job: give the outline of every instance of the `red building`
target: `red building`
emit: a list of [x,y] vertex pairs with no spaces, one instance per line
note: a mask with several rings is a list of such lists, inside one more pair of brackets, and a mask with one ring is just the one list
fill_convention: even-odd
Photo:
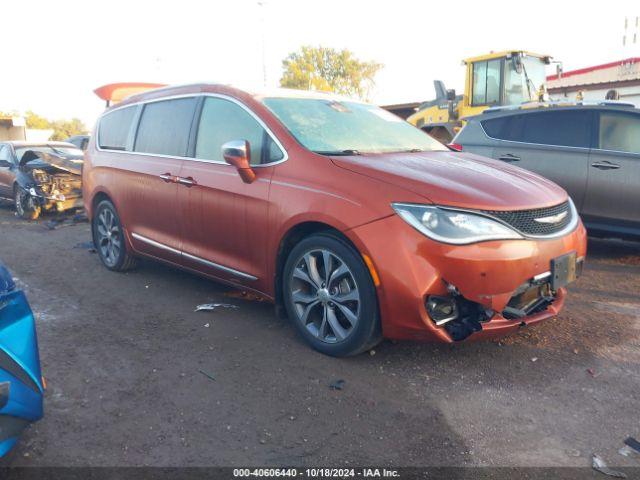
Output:
[[640,108],[640,57],[636,57],[600,65],[593,66],[571,71],[564,72],[560,75],[552,75],[547,78],[547,87],[550,97],[555,100],[567,99],[574,100],[578,92],[582,92],[583,99],[589,101],[600,101],[605,99],[610,91],[615,91],[620,101],[633,103]]

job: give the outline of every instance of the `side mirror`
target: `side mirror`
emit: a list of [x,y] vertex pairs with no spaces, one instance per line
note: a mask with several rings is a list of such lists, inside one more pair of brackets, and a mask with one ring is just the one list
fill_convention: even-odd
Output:
[[0,167],[7,168],[9,168],[13,166],[12,163],[7,160],[0,160]]
[[236,168],[242,180],[246,183],[252,183],[256,177],[254,170],[250,167],[250,145],[248,141],[244,140],[237,140],[228,142],[222,145],[222,151],[225,161]]

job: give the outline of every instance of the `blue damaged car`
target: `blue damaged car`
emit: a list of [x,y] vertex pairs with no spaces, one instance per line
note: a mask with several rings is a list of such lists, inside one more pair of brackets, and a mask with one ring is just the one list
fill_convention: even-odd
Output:
[[43,400],[44,384],[41,372],[34,316],[23,291],[17,289],[10,274],[0,261],[0,457],[9,452],[16,443],[23,430],[30,424],[40,419],[43,414]]

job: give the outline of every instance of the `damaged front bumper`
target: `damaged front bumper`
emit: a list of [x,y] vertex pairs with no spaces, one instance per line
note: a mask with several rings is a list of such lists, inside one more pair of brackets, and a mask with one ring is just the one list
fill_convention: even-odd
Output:
[[[564,286],[578,278],[581,274],[584,263],[584,257],[573,259],[573,265],[571,275],[563,280],[561,284],[557,281],[558,274],[551,271],[536,275],[526,281],[515,290],[506,305],[501,311],[497,312],[480,304],[465,299],[453,285],[448,285],[449,297],[439,297],[447,300],[454,306],[452,310],[457,315],[449,315],[446,319],[438,321],[438,310],[433,310],[427,300],[427,312],[429,316],[438,326],[443,325],[453,341],[461,341],[473,334],[478,338],[491,336],[492,331],[498,335],[502,333],[505,328],[514,330],[516,326],[523,326],[536,323],[557,314],[563,306],[566,293]],[[574,253],[569,255],[575,257]]]
[[348,232],[353,242],[372,259],[380,280],[378,294],[383,332],[388,338],[427,340],[446,342],[501,336],[517,329],[521,326],[535,323],[557,315],[563,305],[566,292],[563,284],[551,280],[552,262],[573,255],[577,276],[581,268],[586,251],[586,232],[581,222],[571,234],[558,238],[490,241],[466,245],[451,245],[435,242],[409,227],[396,215],[355,228]]
[[25,193],[29,196],[36,205],[40,206],[43,210],[48,211],[54,210],[58,212],[61,212],[72,209],[83,208],[83,200],[81,194],[78,193],[66,194],[58,192],[46,193],[38,186],[33,186],[24,189]]

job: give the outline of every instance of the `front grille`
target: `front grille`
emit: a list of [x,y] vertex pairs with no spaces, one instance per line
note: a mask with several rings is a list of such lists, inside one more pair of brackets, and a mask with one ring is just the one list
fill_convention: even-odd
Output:
[[[552,235],[563,230],[572,220],[572,211],[568,201],[559,205],[551,207],[527,210],[507,211],[482,211],[485,213],[501,220],[520,232],[526,235],[534,235],[539,236]],[[559,215],[566,212],[565,216],[557,221],[549,223],[537,221],[538,220]]]

